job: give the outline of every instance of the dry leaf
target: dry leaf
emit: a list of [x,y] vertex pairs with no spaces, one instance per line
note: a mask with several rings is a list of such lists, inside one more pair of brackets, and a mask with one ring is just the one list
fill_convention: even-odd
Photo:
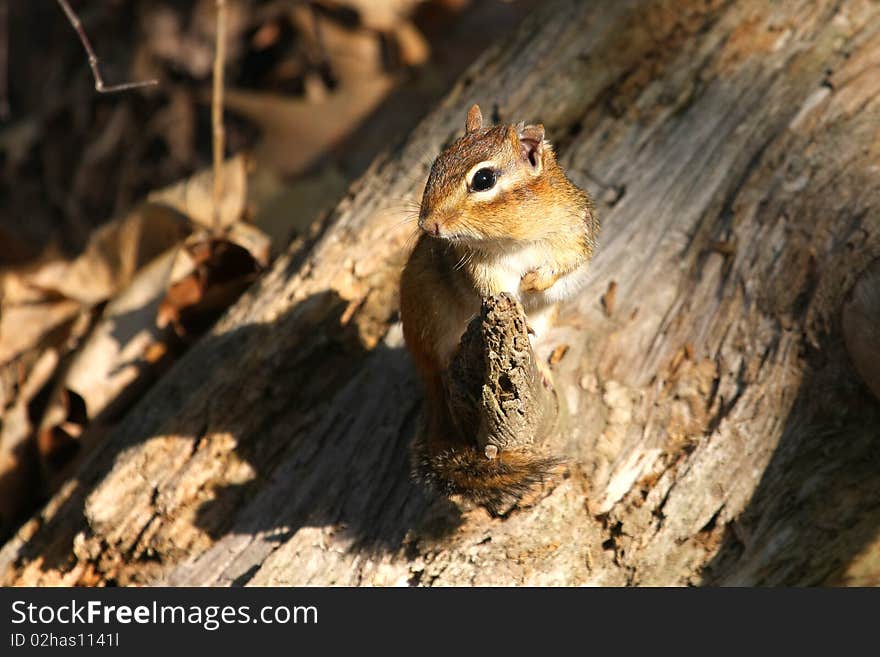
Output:
[[43,482],[37,449],[33,436],[33,427],[30,420],[31,406],[40,391],[46,386],[56,369],[59,361],[58,352],[49,348],[38,358],[22,384],[14,405],[5,411],[0,429],[0,536],[5,535],[22,513],[29,510],[40,494]]
[[72,262],[53,262],[26,276],[26,282],[30,286],[90,305],[104,301],[129,284],[137,271],[149,261],[181,240],[192,231],[186,218],[168,208],[143,203],[124,218],[105,225],[95,231],[84,252]]
[[[206,228],[214,228],[213,171],[209,169],[201,172],[173,186],[149,194],[147,198],[149,202],[170,207],[184,215],[194,222]],[[247,180],[249,161],[247,157],[241,154],[226,161],[223,167],[223,194],[220,205],[219,220],[220,227],[227,227],[242,219],[245,212],[247,197]]]
[[[160,329],[172,325],[179,336],[195,336],[206,330],[219,316],[256,278],[263,267],[258,259],[242,246],[228,239],[213,238],[206,236],[196,236],[179,253],[173,269],[172,283],[158,308],[156,323]],[[259,251],[259,257],[268,261],[268,239],[263,236],[262,242],[258,236],[263,234],[253,227],[245,227],[235,234],[244,242],[251,241],[251,247]]]
[[142,204],[123,219],[109,223],[96,231],[82,254],[73,261],[53,260],[26,272],[5,274],[2,281],[3,294],[0,303],[0,365],[19,357],[30,348],[61,347],[68,338],[70,329],[77,319],[87,319],[88,308],[104,301],[129,284],[140,268],[160,253],[182,240],[191,230],[191,223],[177,212],[161,206]]
[[[83,346],[73,358],[59,385],[59,390],[70,391],[83,399],[88,418],[93,419],[113,405],[123,405],[140,392],[151,371],[145,355],[166,337],[154,322],[159,305],[165,294],[177,249],[172,248],[140,271],[130,285],[108,304],[100,321]],[[53,417],[48,413],[41,426],[41,432],[68,420],[66,412]]]
[[6,304],[5,299],[0,305],[2,309],[0,316],[0,365],[4,365],[19,357],[25,352],[42,344],[49,343],[50,346],[66,339],[65,328],[69,328],[81,312],[81,306],[78,302],[64,299],[23,305]]
[[258,228],[252,225],[243,223],[236,223],[224,234],[224,238],[230,242],[239,246],[246,250],[257,263],[260,269],[264,269],[268,267],[270,261],[271,251],[271,241],[269,237]]

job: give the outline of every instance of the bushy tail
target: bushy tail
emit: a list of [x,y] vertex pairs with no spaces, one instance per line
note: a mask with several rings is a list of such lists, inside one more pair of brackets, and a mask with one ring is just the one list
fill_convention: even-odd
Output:
[[461,446],[433,453],[425,442],[419,441],[413,447],[413,470],[417,479],[445,495],[458,494],[484,507],[493,515],[505,513],[524,495],[547,479],[555,468],[562,463],[559,459],[535,456],[522,450],[500,450],[491,458],[475,446]]

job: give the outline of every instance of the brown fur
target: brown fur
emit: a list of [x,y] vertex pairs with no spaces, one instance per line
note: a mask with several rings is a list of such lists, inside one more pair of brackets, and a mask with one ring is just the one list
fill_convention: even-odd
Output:
[[[500,500],[516,497],[546,476],[552,461],[504,451],[495,459],[487,459],[469,439],[453,431],[441,378],[470,319],[479,311],[481,297],[505,291],[518,295],[531,320],[552,305],[577,284],[565,283],[578,276],[592,256],[599,224],[590,197],[568,179],[558,163],[541,125],[504,125],[483,127],[480,109],[475,104],[468,114],[465,134],[450,145],[434,162],[426,184],[418,222],[423,232],[402,274],[400,296],[404,338],[427,388],[428,403],[427,435],[416,447],[416,470],[421,478],[446,492],[460,493],[490,507],[499,507]],[[497,172],[497,182],[490,191],[476,192],[470,186],[473,171],[482,163]]]
[[482,505],[493,515],[501,513],[546,479],[561,462],[552,458],[539,458],[521,451],[504,451],[491,460],[474,446],[455,447],[433,452],[428,445],[415,444],[414,472],[417,478],[445,495],[459,494],[473,502]]

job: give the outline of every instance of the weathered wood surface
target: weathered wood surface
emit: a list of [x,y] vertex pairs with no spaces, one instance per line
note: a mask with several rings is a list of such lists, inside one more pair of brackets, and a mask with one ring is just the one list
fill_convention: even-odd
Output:
[[[865,1],[720,2],[556,2],[508,42],[491,48],[411,136],[370,171],[307,241],[296,245],[119,425],[102,451],[0,553],[4,583],[343,584],[784,584],[880,583],[880,405],[857,376],[841,339],[841,308],[854,281],[880,251],[880,4]],[[566,309],[544,348],[571,346],[554,371],[571,413],[573,432],[558,448],[569,460],[568,471],[526,507],[499,519],[428,496],[410,482],[407,449],[418,424],[420,393],[396,323],[396,283],[414,227],[404,220],[404,200],[419,196],[430,157],[458,132],[469,104],[479,102],[505,120],[540,119],[558,146],[563,165],[600,200],[603,230],[590,284]]]

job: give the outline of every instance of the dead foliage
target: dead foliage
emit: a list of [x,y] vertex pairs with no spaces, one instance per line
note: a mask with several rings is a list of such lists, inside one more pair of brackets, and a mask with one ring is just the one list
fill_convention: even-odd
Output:
[[[8,88],[0,102],[9,104],[0,126],[0,539],[70,476],[85,455],[100,447],[107,431],[268,266],[272,258],[336,201],[356,174],[414,124],[485,45],[485,24],[501,35],[529,9],[530,3],[395,0],[365,1],[238,0],[226,2],[223,125],[225,146],[222,185],[215,188],[212,171],[211,87],[217,29],[215,1],[70,0],[82,28],[79,40],[56,3],[8,3]],[[84,33],[99,62],[106,90],[121,82],[156,79],[158,84],[98,95],[81,39]]]

